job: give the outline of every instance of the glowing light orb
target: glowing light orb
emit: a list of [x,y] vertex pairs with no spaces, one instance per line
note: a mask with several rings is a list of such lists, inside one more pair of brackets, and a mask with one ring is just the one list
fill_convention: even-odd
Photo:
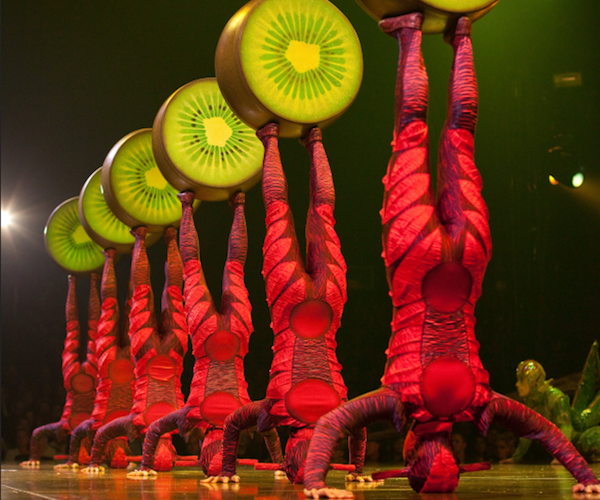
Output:
[[554,185],[558,185],[559,183],[554,176],[550,175],[548,176],[550,184]]
[[13,216],[8,211],[2,210],[1,213],[1,226],[4,227],[8,227],[11,223],[13,219]]
[[571,182],[573,187],[576,188],[580,187],[584,182],[584,177],[583,173],[580,172],[573,175]]

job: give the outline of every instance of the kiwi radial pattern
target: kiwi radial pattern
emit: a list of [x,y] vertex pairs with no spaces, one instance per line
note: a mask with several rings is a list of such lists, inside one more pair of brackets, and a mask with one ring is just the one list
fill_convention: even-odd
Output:
[[155,119],[152,131],[152,146],[156,163],[167,180],[179,191],[194,191],[196,198],[211,201],[227,200],[235,191],[247,191],[261,179],[264,148],[253,131],[234,114],[223,97],[215,78],[203,78],[186,84],[173,93],[162,105]]
[[242,120],[254,129],[258,129],[272,122],[279,123],[279,137],[302,137],[314,126],[326,127],[342,115],[352,103],[358,92],[362,80],[363,66],[362,52],[359,39],[352,25],[340,10],[327,0],[252,0],[236,13],[226,25],[219,40],[215,58],[216,77],[225,99]]
[[[104,197],[101,182],[101,174],[102,166],[92,173],[85,183],[80,193],[78,204],[79,217],[80,221],[90,238],[104,249],[113,248],[119,253],[126,254],[131,253],[136,239],[130,234],[130,228],[120,220],[109,208]],[[160,239],[161,233],[148,233],[146,239],[146,247],[150,246]]]
[[181,215],[181,206],[177,197],[177,191],[165,178],[156,164],[152,150],[152,129],[146,128],[130,133],[117,142],[109,152],[102,166],[101,183],[107,205],[118,218],[129,227],[146,226],[149,232],[162,232],[166,226],[179,226]]
[[422,12],[424,17],[421,29],[424,34],[437,34],[446,32],[455,25],[459,17],[466,16],[473,22],[483,16],[497,4],[500,0],[357,0],[358,4],[370,15],[378,21],[384,18],[394,17],[414,12]]
[[101,247],[90,238],[79,220],[78,207],[78,197],[73,197],[60,204],[51,214],[44,229],[45,243],[47,250],[56,263],[68,273],[80,276],[87,276],[91,273],[100,271],[104,263],[104,258]]

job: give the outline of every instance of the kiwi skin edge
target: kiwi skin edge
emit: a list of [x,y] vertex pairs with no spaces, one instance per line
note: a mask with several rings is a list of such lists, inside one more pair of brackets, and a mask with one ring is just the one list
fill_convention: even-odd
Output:
[[[259,101],[251,90],[246,81],[239,56],[240,52],[242,35],[248,19],[254,10],[263,0],[252,0],[245,5],[229,20],[221,34],[218,43],[215,56],[215,71],[217,80],[222,93],[230,108],[237,114],[240,119],[253,129],[257,130],[272,122],[279,124],[279,137],[286,138],[299,138],[305,136],[310,130],[316,126],[323,128],[327,127],[343,115],[346,109],[336,115],[317,123],[298,123],[286,120],[276,115]],[[353,103],[349,102],[348,107]]]
[[96,268],[84,271],[75,271],[64,266],[59,263],[55,258],[49,247],[47,234],[48,228],[53,217],[55,213],[65,205],[77,199],[79,197],[73,197],[66,200],[59,205],[53,210],[48,219],[45,226],[44,233],[44,243],[47,251],[59,268],[60,268],[68,274],[73,275],[80,277],[85,278],[89,277],[92,273],[97,272],[101,272],[104,266],[104,262]]
[[[83,204],[85,191],[90,181],[97,171],[95,171],[88,179],[82,188],[79,196],[78,207],[79,219],[86,232],[92,240],[104,249],[111,248],[115,249],[117,255],[122,254],[130,254],[132,251],[134,246],[135,240],[130,244],[124,243],[117,243],[106,238],[97,232],[92,228],[87,220]],[[149,247],[158,241],[162,237],[162,233],[152,233],[148,232],[146,239],[145,247]],[[98,170],[102,168],[101,166]]]
[[378,21],[384,18],[394,17],[414,12],[420,12],[424,14],[424,19],[421,31],[425,34],[441,34],[452,28],[460,16],[467,16],[473,22],[484,16],[488,12],[500,1],[498,0],[481,0],[481,7],[476,10],[469,12],[443,10],[435,7],[427,0],[357,0],[357,3],[372,17]]
[[[247,191],[259,182],[262,176],[262,169],[259,169],[256,174],[241,184],[236,185],[229,187],[213,187],[201,184],[189,178],[179,170],[171,159],[166,149],[165,144],[163,121],[168,106],[171,101],[183,87],[196,83],[198,79],[185,85],[173,93],[162,105],[155,118],[152,129],[152,147],[155,160],[163,175],[171,185],[180,192],[187,191],[193,191],[196,199],[207,201],[223,201],[228,200],[235,192],[242,191]],[[208,78],[202,80],[208,80]]]

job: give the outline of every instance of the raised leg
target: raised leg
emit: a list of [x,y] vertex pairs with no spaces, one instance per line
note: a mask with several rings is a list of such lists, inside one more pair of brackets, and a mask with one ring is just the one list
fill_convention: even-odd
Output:
[[439,151],[438,186],[438,205],[441,220],[454,243],[453,248],[456,255],[451,256],[453,261],[461,261],[466,229],[482,248],[485,263],[491,256],[491,242],[488,224],[488,210],[481,195],[482,181],[474,161],[474,137],[477,118],[478,95],[473,59],[473,50],[470,36],[471,28],[470,20],[466,17],[461,17],[458,21],[454,35],[447,38],[454,51],[454,57],[448,91],[448,114],[441,138]]

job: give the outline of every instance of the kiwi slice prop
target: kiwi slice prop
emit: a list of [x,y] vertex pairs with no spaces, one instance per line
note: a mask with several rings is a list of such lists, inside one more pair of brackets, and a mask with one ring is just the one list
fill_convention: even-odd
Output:
[[163,103],[154,121],[152,132],[152,145],[156,163],[167,180],[179,191],[193,190],[197,198],[210,201],[228,200],[235,191],[247,191],[261,179],[264,148],[253,130],[241,121],[232,111],[223,97],[215,78],[205,78],[190,82],[177,90]]
[[499,0],[357,0],[358,4],[370,15],[376,20],[403,15],[413,12],[420,12],[424,14],[422,29],[424,34],[437,34],[445,32],[453,27],[459,17],[467,15],[473,23],[488,12],[497,4]]
[[181,217],[181,204],[177,196],[178,191],[166,180],[156,164],[152,150],[152,129],[146,128],[131,132],[115,144],[108,154],[103,164],[101,174],[101,184],[106,202],[111,211],[128,227],[146,226],[149,232],[161,233],[168,226],[178,227]]
[[[118,253],[125,254],[131,253],[136,239],[130,234],[130,228],[118,219],[110,209],[105,201],[101,184],[101,166],[87,179],[80,193],[78,204],[79,219],[91,239],[103,248],[114,248]],[[146,247],[153,245],[161,238],[161,233],[149,233],[146,238]]]
[[258,129],[271,122],[278,122],[281,137],[302,137],[314,126],[326,127],[340,117],[354,101],[362,82],[363,64],[361,45],[355,31],[348,19],[329,0],[252,0],[236,13],[226,25],[218,42],[215,59],[216,76],[223,95],[231,107],[242,120],[254,129]]
[[79,220],[78,207],[78,197],[73,197],[60,204],[51,214],[44,229],[44,237],[47,250],[56,263],[68,273],[80,276],[87,276],[93,272],[101,272],[104,262],[104,256],[101,247],[90,238]]

